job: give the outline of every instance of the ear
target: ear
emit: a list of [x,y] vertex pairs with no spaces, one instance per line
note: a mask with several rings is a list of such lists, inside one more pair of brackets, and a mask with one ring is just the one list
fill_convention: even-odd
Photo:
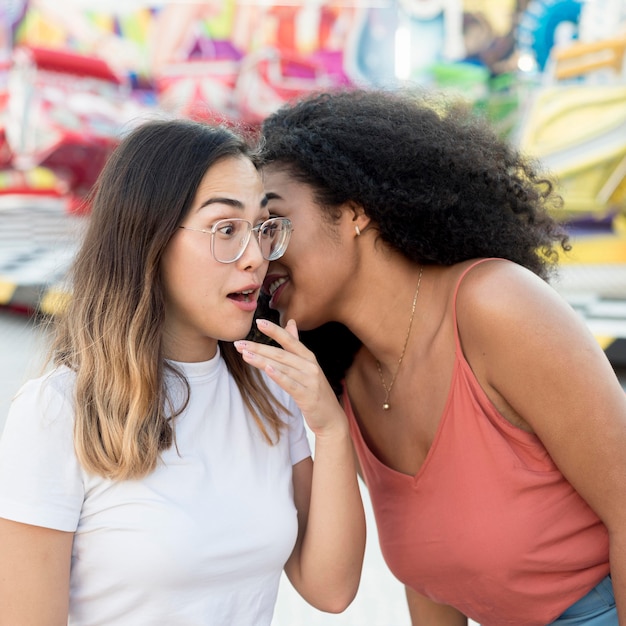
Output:
[[350,219],[351,229],[355,230],[358,232],[363,233],[371,222],[371,218],[367,216],[363,207],[359,204],[352,201],[346,202],[346,212]]

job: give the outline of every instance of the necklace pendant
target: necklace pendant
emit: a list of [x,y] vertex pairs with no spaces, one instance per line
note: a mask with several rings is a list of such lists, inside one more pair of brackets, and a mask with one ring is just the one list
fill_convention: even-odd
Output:
[[389,411],[390,407],[389,403],[385,402],[382,406],[383,410],[387,411],[388,409]]

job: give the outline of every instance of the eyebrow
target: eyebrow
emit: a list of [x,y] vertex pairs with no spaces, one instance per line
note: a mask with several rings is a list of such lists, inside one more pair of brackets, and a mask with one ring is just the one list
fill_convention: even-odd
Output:
[[280,195],[274,192],[268,192],[265,197],[266,203],[267,203],[267,201],[275,199],[284,199]]
[[224,204],[231,207],[239,209],[244,209],[243,204],[238,200],[230,198],[217,197],[213,198],[210,198],[205,201],[199,206],[197,210],[204,208],[213,204]]
[[[235,199],[222,197],[216,197],[208,199],[199,206],[196,212],[204,208],[213,204],[224,204],[231,207],[242,210],[244,209],[244,204],[240,201]],[[263,209],[267,204],[269,199],[267,195],[262,198],[260,205]]]

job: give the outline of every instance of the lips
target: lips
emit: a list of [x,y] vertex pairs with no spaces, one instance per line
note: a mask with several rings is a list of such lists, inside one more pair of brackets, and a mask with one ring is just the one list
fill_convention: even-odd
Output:
[[261,286],[259,283],[254,283],[243,286],[240,290],[231,292],[226,296],[230,299],[239,302],[256,302],[260,294]]
[[260,286],[255,285],[253,286],[249,286],[239,291],[232,292],[227,295],[227,297],[237,309],[247,314],[254,313],[257,307],[257,302],[260,292]]
[[246,302],[251,302],[257,300],[258,294],[256,289],[247,289],[239,292],[235,292],[228,294],[228,298],[239,301]]
[[270,296],[270,307],[274,308],[279,298],[285,284],[289,282],[288,276],[284,275],[273,274],[267,276],[263,284],[263,292]]

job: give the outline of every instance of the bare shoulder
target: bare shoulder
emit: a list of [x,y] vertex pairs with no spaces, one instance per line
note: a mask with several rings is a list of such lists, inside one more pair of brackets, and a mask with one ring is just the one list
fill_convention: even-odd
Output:
[[575,332],[585,328],[582,320],[560,294],[548,283],[528,269],[510,261],[494,259],[479,264],[466,273],[459,287],[456,300],[457,310],[457,321],[462,337],[469,339],[478,332],[482,339],[503,333],[509,336],[512,330],[518,334],[531,333],[538,337],[545,331],[556,331],[555,326],[569,328]]
[[459,301],[470,298],[476,298],[475,305],[486,298],[491,302],[500,302],[505,303],[512,298],[522,294],[528,290],[537,290],[556,295],[554,288],[541,278],[526,268],[514,262],[502,259],[488,259],[476,264],[468,263],[459,264],[458,274],[460,280],[462,273],[466,272],[459,286]]
[[591,396],[599,394],[615,399],[616,403],[623,401],[623,392],[602,349],[582,319],[556,290],[535,274],[516,264],[504,261],[488,261],[474,268],[466,275],[459,288],[457,299],[457,325],[463,353],[480,384],[503,414],[516,424],[522,420],[536,432],[541,433],[546,424],[538,417],[551,414],[557,422],[561,413],[565,424],[584,405],[589,415],[593,410]]

